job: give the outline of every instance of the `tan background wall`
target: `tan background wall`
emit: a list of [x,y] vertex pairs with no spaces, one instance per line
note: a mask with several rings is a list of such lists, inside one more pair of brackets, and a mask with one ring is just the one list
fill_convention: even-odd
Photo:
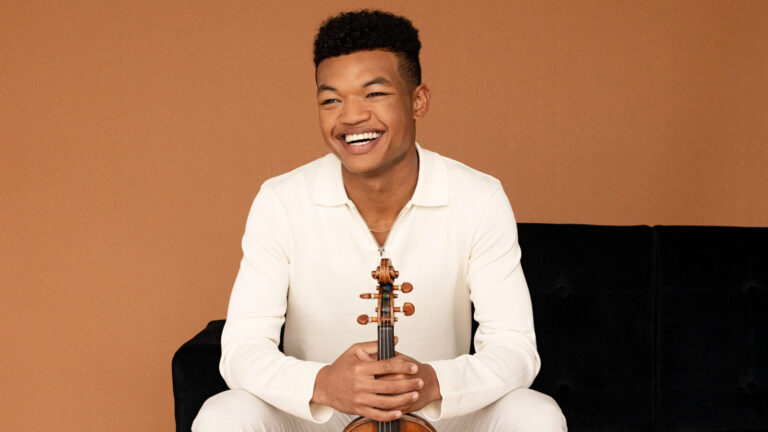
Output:
[[159,431],[173,429],[170,359],[175,349],[211,319],[222,318],[240,259],[239,242],[249,205],[262,181],[325,154],[316,125],[311,41],[321,19],[341,9],[380,5],[410,16],[422,34],[424,74],[434,94],[431,114],[418,127],[422,144],[502,179],[520,221],[604,224],[692,224],[768,226],[768,1],[514,2],[503,0],[480,2],[406,1],[365,3],[335,0],[319,2],[85,1],[0,1],[0,318],[0,378],[3,412],[0,431],[76,430]]

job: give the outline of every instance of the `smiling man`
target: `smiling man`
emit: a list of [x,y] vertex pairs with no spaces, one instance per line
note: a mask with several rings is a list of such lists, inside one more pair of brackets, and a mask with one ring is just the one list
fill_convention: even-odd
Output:
[[[540,369],[529,294],[521,266],[515,219],[499,180],[420,147],[416,142],[416,122],[429,111],[430,90],[421,80],[419,35],[408,19],[377,11],[341,13],[325,22],[316,36],[314,54],[320,127],[329,155],[264,183],[253,203],[243,239],[244,256],[232,293],[222,340],[221,373],[231,390],[215,395],[205,402],[192,428],[198,431],[340,431],[357,415],[384,422],[414,411],[428,419],[438,431],[566,431],[565,419],[553,399],[528,388]],[[398,323],[398,355],[391,359],[376,361],[377,344],[369,327],[356,325],[354,318],[372,308],[369,301],[358,298],[359,293],[373,290],[370,274],[382,256],[390,257],[402,276],[417,288],[408,297],[418,308],[417,314]],[[475,335],[476,354],[469,355],[472,304],[479,327]],[[284,353],[277,349],[284,324]]]

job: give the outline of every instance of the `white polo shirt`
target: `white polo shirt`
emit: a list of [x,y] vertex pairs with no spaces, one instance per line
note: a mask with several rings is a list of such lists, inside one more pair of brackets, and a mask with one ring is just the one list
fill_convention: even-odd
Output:
[[[377,284],[370,275],[380,262],[379,245],[344,190],[339,159],[331,154],[264,183],[252,204],[242,242],[244,255],[232,292],[222,339],[221,374],[230,388],[240,388],[293,415],[319,423],[329,420],[332,408],[310,402],[317,373],[354,343],[377,340],[376,324],[361,326],[355,321],[358,314],[374,315],[375,301],[360,299],[359,293],[374,292]],[[397,321],[398,351],[434,366],[443,399],[429,404],[420,414],[433,421],[470,413],[491,403],[518,387],[529,387],[539,370],[530,297],[520,262],[521,254],[514,215],[499,180],[418,146],[419,172],[415,192],[398,216],[383,247],[400,276],[395,283],[411,282],[415,288],[408,294],[400,294],[397,304],[407,301],[415,304],[416,314]],[[476,354],[469,356],[472,301],[479,326],[475,336]],[[277,349],[283,323],[285,323],[284,354]]]

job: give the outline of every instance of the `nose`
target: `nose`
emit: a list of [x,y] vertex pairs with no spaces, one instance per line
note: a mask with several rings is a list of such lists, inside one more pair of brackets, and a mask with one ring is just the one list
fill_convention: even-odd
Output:
[[357,124],[365,121],[369,119],[371,115],[370,111],[363,101],[359,101],[354,99],[349,99],[342,105],[342,112],[340,116],[340,122],[347,124]]

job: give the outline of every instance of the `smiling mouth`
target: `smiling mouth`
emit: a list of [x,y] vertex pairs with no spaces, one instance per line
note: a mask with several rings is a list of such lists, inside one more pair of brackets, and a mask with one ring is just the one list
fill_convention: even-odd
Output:
[[347,145],[357,146],[361,146],[367,144],[372,141],[375,140],[383,134],[380,132],[364,132],[366,133],[347,134],[342,137]]

